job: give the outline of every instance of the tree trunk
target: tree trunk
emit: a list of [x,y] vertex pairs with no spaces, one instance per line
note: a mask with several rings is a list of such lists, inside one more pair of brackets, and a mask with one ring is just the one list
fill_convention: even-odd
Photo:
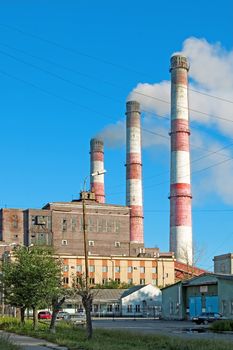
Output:
[[33,330],[37,330],[38,326],[38,322],[37,309],[36,307],[33,307]]
[[65,301],[65,297],[64,297],[59,301],[58,302],[58,298],[54,298],[52,302],[53,309],[51,322],[50,323],[50,328],[49,326],[50,333],[55,333],[56,331],[56,327],[55,329],[56,323],[57,315],[59,311],[61,306],[64,302]]
[[21,325],[24,325],[25,323],[25,307],[21,307],[20,310],[20,319]]
[[83,294],[85,295],[82,295],[82,301],[86,314],[86,327],[87,339],[91,339],[92,337],[92,332],[93,334],[92,327],[92,321],[91,317],[92,301],[93,297],[91,293],[88,291]]

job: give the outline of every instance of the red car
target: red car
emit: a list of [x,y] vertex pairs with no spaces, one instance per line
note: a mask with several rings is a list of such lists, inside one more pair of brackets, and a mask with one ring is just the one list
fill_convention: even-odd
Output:
[[49,319],[49,321],[52,317],[51,313],[48,311],[40,311],[38,314],[38,319]]

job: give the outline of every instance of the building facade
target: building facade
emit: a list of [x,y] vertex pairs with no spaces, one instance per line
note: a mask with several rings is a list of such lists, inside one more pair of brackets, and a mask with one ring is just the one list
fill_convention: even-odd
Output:
[[228,319],[233,319],[233,296],[232,292],[233,288],[233,275],[227,275],[210,273],[206,273],[202,275],[185,281],[181,281],[162,289],[162,317],[166,319],[175,319],[179,320],[184,319],[190,319],[195,316],[197,316],[203,312],[219,312]]
[[229,254],[218,255],[220,256],[215,256],[213,260],[214,262],[214,272],[217,273],[229,274],[233,274],[233,254],[231,253],[227,253]]

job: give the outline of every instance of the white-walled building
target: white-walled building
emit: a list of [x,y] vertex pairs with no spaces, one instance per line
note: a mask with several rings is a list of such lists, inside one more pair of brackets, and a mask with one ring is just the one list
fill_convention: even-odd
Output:
[[142,286],[135,286],[129,289],[122,294],[121,299],[121,312],[122,316],[133,316],[154,317],[160,315],[162,299],[161,290],[157,287],[150,284]]

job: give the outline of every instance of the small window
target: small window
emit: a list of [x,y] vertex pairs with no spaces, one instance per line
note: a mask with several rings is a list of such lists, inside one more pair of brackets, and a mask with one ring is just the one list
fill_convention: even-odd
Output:
[[120,266],[116,266],[115,268],[115,272],[118,273],[120,272]]
[[108,280],[105,278],[102,279],[102,283],[103,285],[107,284]]
[[102,266],[102,272],[108,272],[108,267],[106,266]]
[[94,265],[90,265],[89,268],[89,272],[95,272],[95,266]]
[[157,267],[152,267],[152,273],[157,273]]
[[128,273],[132,273],[133,271],[133,267],[132,266],[128,266]]
[[69,282],[69,278],[67,277],[63,277],[63,284],[68,284]]
[[67,265],[63,265],[62,269],[64,273],[65,272],[68,272],[69,270],[69,266]]
[[152,279],[152,283],[151,281],[152,285],[154,285],[156,286],[157,284],[157,279]]
[[77,265],[76,268],[77,273],[78,272],[82,272],[82,265]]
[[120,247],[120,242],[115,242],[115,247]]
[[112,312],[113,311],[112,304],[107,304],[107,312]]
[[71,221],[72,232],[75,232],[76,230],[77,225],[77,221],[75,217],[73,217]]
[[145,283],[145,279],[140,279],[140,285],[144,285]]
[[67,240],[62,240],[62,245],[68,245],[68,244]]
[[135,309],[136,313],[140,313],[140,304],[136,304],[138,305],[135,305]]
[[17,229],[18,227],[18,216],[17,215],[13,215],[12,218],[12,222],[13,228]]
[[67,221],[68,220],[64,219],[62,221],[62,230],[63,232],[67,231]]
[[128,282],[129,285],[133,284],[133,280],[134,279],[130,278],[129,277]]
[[88,245],[90,246],[94,246],[94,241],[90,240],[92,241],[88,241]]
[[130,305],[127,305],[127,311],[128,313],[132,313],[133,309],[133,308],[132,304],[128,304]]
[[145,267],[140,267],[140,273],[145,273]]
[[94,285],[95,283],[95,279],[93,278],[89,278],[89,281],[90,285]]
[[117,284],[120,284],[120,278],[115,278],[115,282],[117,282]]

